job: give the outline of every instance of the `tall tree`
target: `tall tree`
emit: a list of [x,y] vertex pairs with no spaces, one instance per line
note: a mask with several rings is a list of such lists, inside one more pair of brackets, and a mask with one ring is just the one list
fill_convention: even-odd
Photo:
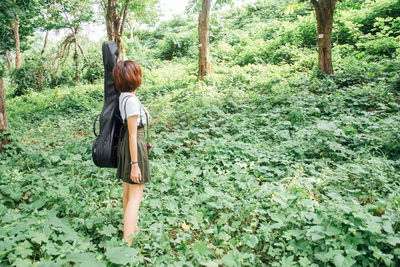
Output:
[[29,44],[24,44],[24,48],[21,42],[24,42],[29,35],[30,37],[39,26],[41,20],[40,13],[40,7],[44,3],[40,0],[14,0],[14,7],[8,10],[13,16],[13,19],[11,23],[11,26],[13,30],[15,45],[15,64],[16,68],[19,68],[21,64],[21,51],[29,48]]
[[210,62],[209,49],[210,48],[209,41],[209,26],[211,10],[214,8],[218,8],[233,2],[232,0],[216,0],[211,3],[211,0],[190,0],[186,8],[186,12],[189,13],[199,12],[198,23],[198,30],[199,52],[199,62],[198,79],[202,80],[205,76],[210,75],[211,66]]
[[0,17],[0,54],[4,54],[8,61],[9,71],[12,71],[12,66],[11,53],[14,52],[15,56],[16,67],[21,66],[21,52],[30,48],[30,44],[27,42],[27,38],[33,35],[34,31],[39,28],[42,23],[42,19],[40,10],[44,0],[0,0],[0,7],[1,12]]
[[[18,13],[15,13],[15,17],[13,21],[13,26],[15,42],[16,46],[15,49],[16,59],[15,57],[16,68],[19,68],[21,63],[20,60],[20,46],[19,29],[19,22]],[[13,1],[16,2],[16,0]]]
[[41,56],[43,56],[45,52],[47,46],[49,34],[51,30],[55,28],[57,24],[56,22],[58,17],[54,17],[52,10],[55,6],[56,2],[56,0],[44,0],[44,4],[41,12],[43,17],[44,24],[42,28],[46,33],[45,35],[43,47],[41,52]]
[[[4,55],[8,56],[8,50],[13,44],[13,37],[12,33],[11,24],[13,17],[14,16],[10,16],[10,10],[15,8],[15,3],[9,0],[0,1],[0,52],[4,51]],[[3,133],[8,131],[8,122],[6,108],[6,100],[3,80],[4,70],[3,66],[0,66],[0,134],[2,134],[0,137],[0,152],[2,152],[4,145],[8,142],[6,137]]]
[[334,11],[337,0],[310,0],[315,9],[316,18],[317,22],[318,40],[318,62],[319,68],[328,74],[333,74],[332,56],[331,47],[332,32],[333,20]]
[[[4,69],[0,69],[0,134],[3,132],[8,130],[8,122],[6,108],[6,99],[5,95],[3,79],[2,79],[4,71]],[[0,150],[1,152],[1,148],[4,140],[0,140]]]
[[118,60],[122,60],[125,56],[125,53],[123,45],[123,38],[125,27],[126,21],[128,16],[132,16],[136,20],[144,20],[149,16],[145,14],[151,14],[155,19],[157,13],[154,12],[156,3],[157,5],[160,0],[99,0],[104,13],[104,16],[106,21],[106,25],[108,40],[113,41],[118,45]]
[[209,44],[209,23],[211,8],[210,0],[202,0],[202,8],[198,18],[198,29],[199,51],[199,67],[198,78],[200,81],[204,77],[210,74],[210,67]]
[[60,51],[57,57],[63,59],[69,51],[71,44],[74,48],[73,58],[75,65],[75,80],[77,84],[81,84],[80,77],[80,73],[81,71],[79,59],[79,54],[81,54],[85,59],[85,55],[79,40],[79,35],[80,29],[82,24],[86,22],[94,22],[95,18],[94,13],[92,9],[94,2],[93,0],[56,0],[54,4],[54,8],[50,8],[51,17],[58,17],[57,25],[52,28],[57,29],[68,29],[72,32],[67,35],[61,43],[60,47]]
[[0,54],[2,54],[6,57],[8,65],[9,73],[12,69],[12,56],[9,51],[15,47],[14,36],[13,27],[12,29],[12,24],[14,17],[15,12],[17,11],[17,7],[14,1],[10,0],[6,0],[4,1],[0,1]]

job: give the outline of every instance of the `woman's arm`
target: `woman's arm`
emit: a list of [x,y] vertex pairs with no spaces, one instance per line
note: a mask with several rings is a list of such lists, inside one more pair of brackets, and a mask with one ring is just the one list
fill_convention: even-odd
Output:
[[[127,120],[129,139],[129,148],[131,161],[136,162],[138,161],[137,154],[137,123],[138,115],[128,116]],[[136,183],[139,183],[140,178],[141,180],[141,175],[138,163],[136,163],[131,165],[131,180]]]

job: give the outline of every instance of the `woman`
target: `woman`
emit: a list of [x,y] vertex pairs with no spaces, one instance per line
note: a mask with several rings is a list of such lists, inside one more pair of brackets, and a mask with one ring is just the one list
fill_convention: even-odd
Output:
[[140,66],[137,62],[130,60],[117,62],[113,69],[112,74],[116,89],[120,92],[119,103],[120,114],[123,122],[118,143],[117,160],[117,177],[123,181],[123,198],[124,220],[124,240],[130,247],[132,243],[132,234],[140,231],[137,225],[138,214],[140,203],[142,199],[144,183],[150,182],[150,172],[147,148],[146,147],[144,126],[147,124],[148,114],[147,110],[142,106],[135,94],[142,82],[142,72]]

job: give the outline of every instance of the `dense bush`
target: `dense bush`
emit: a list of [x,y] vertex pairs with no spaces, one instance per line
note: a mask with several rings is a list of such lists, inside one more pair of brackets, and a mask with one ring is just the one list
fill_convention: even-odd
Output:
[[11,76],[15,83],[15,87],[14,95],[17,96],[26,94],[33,91],[40,91],[49,86],[51,78],[51,72],[52,68],[51,63],[46,57],[36,56],[27,56],[24,60],[23,64],[18,68],[14,68],[11,74]]
[[195,50],[194,48],[196,43],[196,39],[195,35],[190,32],[186,33],[176,34],[170,34],[164,37],[159,43],[157,47],[158,53],[155,55],[164,60],[170,60],[175,57],[193,56]]
[[51,78],[50,87],[53,88],[59,86],[65,85],[69,85],[71,86],[76,85],[75,74],[75,65],[72,59],[65,59],[62,61],[58,61],[56,64],[55,69],[54,67],[51,74]]
[[104,69],[102,55],[99,53],[91,53],[85,58],[87,59],[83,62],[83,66],[84,74],[82,78],[89,83],[92,84],[97,80],[103,78],[104,76]]
[[360,30],[365,34],[374,32],[374,24],[377,18],[389,18],[387,17],[397,18],[400,13],[400,2],[397,0],[382,0],[378,1],[368,0],[363,5],[363,12],[355,13],[356,15],[354,21],[360,24]]

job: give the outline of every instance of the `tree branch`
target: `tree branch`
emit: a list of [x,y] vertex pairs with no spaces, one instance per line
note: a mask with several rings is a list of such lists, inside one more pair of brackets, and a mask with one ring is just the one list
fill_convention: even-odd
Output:
[[120,36],[122,36],[124,28],[124,26],[127,14],[128,8],[128,7],[130,0],[126,0],[126,4],[124,9],[122,13],[121,11],[121,16],[120,15],[119,21],[121,21],[121,17],[122,17],[122,20],[119,31]]
[[85,61],[88,62],[88,59],[87,59],[85,54],[79,42],[78,41],[78,46],[80,50]]

